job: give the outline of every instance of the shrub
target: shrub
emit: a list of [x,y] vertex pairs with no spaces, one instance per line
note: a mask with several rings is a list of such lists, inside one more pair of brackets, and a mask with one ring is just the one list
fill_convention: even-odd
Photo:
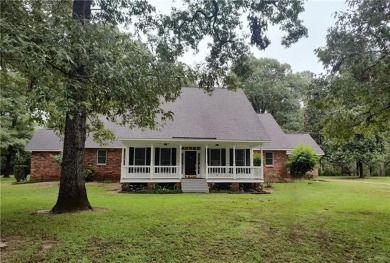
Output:
[[261,166],[261,154],[257,152],[255,152],[253,158],[253,162],[254,166]]
[[93,180],[95,176],[95,171],[92,169],[86,169],[85,176],[85,180],[86,182],[90,182],[93,181]]
[[294,177],[298,178],[302,178],[306,173],[311,171],[315,168],[318,163],[318,158],[314,150],[311,146],[307,145],[298,145],[292,152],[289,156],[287,165],[290,170],[291,175]]
[[26,165],[15,165],[14,168],[14,176],[17,182],[24,181],[27,179],[27,176],[29,172],[30,166]]

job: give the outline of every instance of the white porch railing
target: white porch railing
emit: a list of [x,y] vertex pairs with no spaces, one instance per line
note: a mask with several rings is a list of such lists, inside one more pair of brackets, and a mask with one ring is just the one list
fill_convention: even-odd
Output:
[[[130,166],[122,166],[121,181],[129,181],[133,180],[140,181],[147,181],[156,179],[165,181],[170,180],[179,180],[182,178],[180,166],[147,166],[134,165]],[[204,178],[215,181],[222,180],[234,181],[235,180],[257,180],[263,180],[263,176],[261,167],[256,166],[207,166],[207,171],[206,175],[203,174],[202,178]]]
[[131,166],[122,166],[122,172],[121,179],[179,179],[181,178],[180,171],[180,166],[145,166],[133,165]]
[[261,167],[255,166],[208,166],[207,169],[208,173],[207,174],[207,179],[256,179],[260,180],[263,179],[262,171]]

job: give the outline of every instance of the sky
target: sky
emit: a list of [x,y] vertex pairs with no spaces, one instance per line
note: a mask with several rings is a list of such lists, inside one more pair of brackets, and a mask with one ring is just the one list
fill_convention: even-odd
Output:
[[[337,11],[346,11],[347,7],[344,0],[309,0],[305,2],[305,11],[301,14],[300,18],[304,21],[304,25],[308,28],[308,38],[303,38],[288,48],[283,47],[280,43],[282,34],[277,27],[270,27],[268,33],[271,43],[265,51],[260,51],[255,48],[251,48],[255,57],[263,57],[274,58],[283,63],[287,63],[291,65],[293,71],[296,72],[308,70],[316,74],[325,73],[322,65],[318,60],[314,53],[314,49],[325,46],[327,30],[335,23],[334,13]],[[180,60],[187,64],[192,66],[202,62],[207,54],[207,47],[206,42],[202,42],[199,49],[199,53],[195,54],[189,52],[183,56]],[[170,0],[151,0],[158,10],[164,13],[169,11],[171,6],[180,4],[180,0],[176,0],[173,4]]]

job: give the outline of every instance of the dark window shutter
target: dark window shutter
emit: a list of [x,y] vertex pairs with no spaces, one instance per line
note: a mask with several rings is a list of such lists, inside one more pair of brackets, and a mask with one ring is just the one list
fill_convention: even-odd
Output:
[[230,160],[230,166],[233,166],[233,149],[231,149],[229,150],[230,154],[229,158]]
[[134,165],[134,147],[130,147],[129,150],[129,165]]
[[172,148],[171,160],[171,164],[174,166],[176,166],[176,148]]
[[246,149],[246,166],[250,166],[250,149]]
[[226,149],[221,149],[221,158],[222,158],[221,162],[221,166],[226,166]]
[[157,165],[159,165],[160,157],[160,148],[155,148],[155,165],[159,166]]
[[146,149],[146,165],[150,165],[151,163],[151,148],[149,147],[147,148]]

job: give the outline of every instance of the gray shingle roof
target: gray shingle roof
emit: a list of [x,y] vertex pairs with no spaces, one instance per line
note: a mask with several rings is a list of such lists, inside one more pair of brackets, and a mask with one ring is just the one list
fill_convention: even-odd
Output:
[[263,149],[266,150],[284,150],[289,151],[293,149],[300,144],[304,144],[312,146],[315,151],[317,155],[324,155],[323,151],[310,135],[311,134],[285,134],[281,127],[278,124],[272,115],[268,113],[258,114],[258,117],[263,126],[265,130],[270,136],[271,142],[265,143]]
[[310,135],[311,134],[286,134],[290,142],[294,149],[297,145],[301,144],[310,145],[315,151],[317,155],[324,155],[324,153],[323,151]]
[[161,107],[165,110],[171,110],[174,114],[174,121],[168,121],[160,130],[143,130],[138,128],[130,129],[123,127],[116,127],[116,133],[119,139],[124,139],[128,138],[137,139],[161,139],[184,138],[214,138],[218,140],[251,141],[268,141],[269,137],[265,131],[263,126],[258,122],[256,114],[247,98],[242,90],[232,91],[225,89],[214,89],[212,96],[197,88],[183,88],[181,95],[175,102],[166,104]]
[[271,142],[264,144],[264,149],[271,150],[281,150],[290,149],[294,148],[291,145],[289,140],[286,135],[282,129],[278,124],[272,115],[268,113],[263,113],[265,114],[257,114],[258,118],[262,124],[267,133],[270,136]]
[[[53,129],[39,129],[35,131],[35,132],[32,138],[29,142],[25,147],[25,151],[62,151],[63,145],[62,139],[56,133]],[[100,145],[92,140],[92,136],[88,136],[86,140],[86,148],[121,148],[122,143],[118,141],[109,142],[105,145]]]
[[[106,128],[114,132],[119,140],[124,139],[173,139],[178,138],[187,139],[208,139],[242,141],[269,141],[270,139],[261,122],[259,122],[256,114],[242,90],[232,91],[224,89],[215,89],[211,95],[197,88],[183,88],[181,95],[175,102],[166,104],[161,107],[165,110],[170,110],[174,113],[174,117],[173,121],[168,121],[157,130],[143,129],[135,128],[131,129],[105,121]],[[36,131],[33,137],[26,147],[27,151],[53,151],[62,149],[62,143],[60,139],[52,129],[41,129]],[[88,136],[86,143],[86,148],[100,148],[101,146],[93,141],[92,136]],[[121,143],[118,141],[111,143],[103,147],[120,147]]]

